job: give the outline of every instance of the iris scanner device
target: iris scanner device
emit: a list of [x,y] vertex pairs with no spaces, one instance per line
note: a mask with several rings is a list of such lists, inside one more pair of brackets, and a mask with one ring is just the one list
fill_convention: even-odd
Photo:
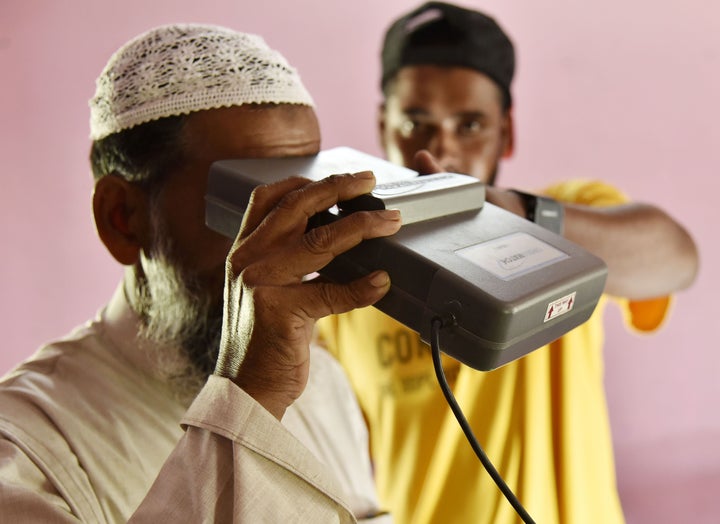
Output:
[[230,238],[235,238],[254,187],[299,175],[316,181],[333,174],[372,170],[378,182],[371,194],[350,200],[316,216],[311,222],[325,224],[357,210],[400,209],[404,224],[397,233],[389,237],[366,240],[339,256],[318,272],[330,280],[343,283],[379,269],[387,270],[391,279],[391,290],[374,306],[414,330],[429,344],[433,319],[441,317],[440,344],[441,351],[478,370],[489,371],[514,360],[554,340],[589,319],[603,291],[607,273],[604,262],[572,242],[536,224],[485,201],[484,184],[472,177],[451,173],[424,175],[347,147],[337,147],[312,156],[263,159],[234,159],[215,162],[210,168],[206,198],[206,223],[210,228]]

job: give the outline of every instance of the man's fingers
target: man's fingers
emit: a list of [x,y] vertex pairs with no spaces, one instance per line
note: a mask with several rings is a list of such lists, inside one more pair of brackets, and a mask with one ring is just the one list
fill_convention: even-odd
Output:
[[[250,284],[285,285],[300,282],[304,276],[318,271],[338,255],[350,249],[366,239],[391,235],[401,228],[400,214],[396,209],[370,212],[357,212],[327,225],[318,227],[291,238],[271,251],[263,247],[263,257],[256,257],[257,251],[245,249],[231,253],[229,259],[236,272],[243,271],[243,279]],[[254,234],[262,236],[265,228],[261,226]]]
[[317,227],[306,232],[301,239],[301,257],[304,252],[311,256],[334,257],[356,246],[363,240],[391,235],[397,232],[402,225],[400,212],[396,210],[383,210],[379,211],[366,211],[353,213],[327,225]]
[[297,190],[310,183],[310,180],[300,177],[291,177],[275,183],[256,187],[251,195],[247,209],[244,214],[239,237],[243,238],[256,229],[263,220],[285,195],[289,192]]
[[386,294],[391,285],[389,275],[384,271],[376,271],[345,285],[318,282],[309,285],[317,287],[318,300],[310,302],[306,307],[306,311],[311,318],[318,319],[331,314],[341,314],[356,308],[372,305]]
[[[241,239],[248,236],[264,222],[272,221],[272,230],[276,236],[281,236],[305,227],[309,218],[334,206],[338,201],[347,200],[369,192],[375,187],[375,177],[370,170],[353,174],[334,175],[319,181],[312,182],[296,177],[256,188],[253,193],[250,204],[246,212],[240,234]],[[275,238],[266,240],[274,242]]]
[[305,274],[315,272],[339,254],[353,247],[365,239],[394,234],[401,227],[400,214],[396,211],[357,212],[329,224],[306,231],[310,217],[328,209],[341,200],[348,200],[372,190],[376,181],[371,171],[348,175],[337,175],[312,183],[300,178],[289,179],[273,184],[256,188],[242,227],[228,259],[233,274],[237,274],[253,263],[259,264],[250,269],[251,275],[256,271],[264,273],[265,281],[278,285],[294,283]]
[[[372,305],[385,295],[390,288],[390,280],[388,274],[384,271],[379,270],[346,284],[337,284],[319,280],[298,284],[294,286],[267,287],[255,291],[256,298],[262,297],[258,305],[274,303],[273,314],[277,314],[279,309],[285,308],[289,311],[301,312],[308,319],[316,320],[332,314],[340,314],[356,308]],[[273,298],[269,295],[278,295]]]
[[413,160],[413,168],[422,175],[425,175],[443,172],[444,171],[441,165],[429,151],[425,150],[420,150],[415,153]]

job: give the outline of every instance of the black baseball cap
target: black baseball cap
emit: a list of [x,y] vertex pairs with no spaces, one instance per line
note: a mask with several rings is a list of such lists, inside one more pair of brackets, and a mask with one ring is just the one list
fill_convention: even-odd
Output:
[[515,67],[515,57],[513,45],[508,36],[492,17],[477,11],[442,2],[428,2],[396,20],[386,32],[382,50],[382,75],[381,86],[383,90],[402,67],[412,65],[430,65],[468,67],[489,76],[501,89],[509,107],[511,103],[510,89]]

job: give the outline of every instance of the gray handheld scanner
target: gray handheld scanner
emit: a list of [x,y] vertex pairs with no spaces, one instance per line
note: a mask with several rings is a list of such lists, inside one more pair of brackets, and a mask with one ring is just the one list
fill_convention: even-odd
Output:
[[400,208],[404,223],[399,232],[390,237],[367,240],[333,260],[319,272],[335,282],[346,282],[379,269],[385,269],[391,277],[391,290],[374,306],[417,332],[424,341],[429,343],[433,317],[454,320],[440,331],[440,350],[475,369],[489,371],[512,361],[556,339],[589,319],[603,291],[607,273],[604,262],[575,244],[531,222],[484,201],[484,185],[472,177],[448,173],[427,176],[346,147],[338,147],[313,156],[266,159],[221,160],[211,165],[206,198],[206,223],[212,229],[234,239],[254,187],[298,175],[317,181],[332,174],[372,170],[379,184],[371,194],[322,214],[321,221],[331,221],[355,209]]

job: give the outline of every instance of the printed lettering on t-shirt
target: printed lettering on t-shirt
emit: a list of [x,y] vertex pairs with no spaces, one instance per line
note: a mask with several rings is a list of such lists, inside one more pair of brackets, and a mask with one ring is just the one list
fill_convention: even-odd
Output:
[[[376,338],[376,354],[380,368],[387,372],[379,384],[381,397],[396,397],[400,395],[411,395],[436,389],[438,387],[429,347],[415,334],[404,329],[400,329],[393,332],[386,332]],[[452,386],[456,380],[460,366],[459,362],[445,358],[442,363],[447,382]]]
[[417,359],[429,359],[430,355],[428,347],[413,333],[406,330],[398,330],[393,333],[384,333],[377,337],[376,351],[379,363],[381,367],[386,368],[397,365],[409,364]]

